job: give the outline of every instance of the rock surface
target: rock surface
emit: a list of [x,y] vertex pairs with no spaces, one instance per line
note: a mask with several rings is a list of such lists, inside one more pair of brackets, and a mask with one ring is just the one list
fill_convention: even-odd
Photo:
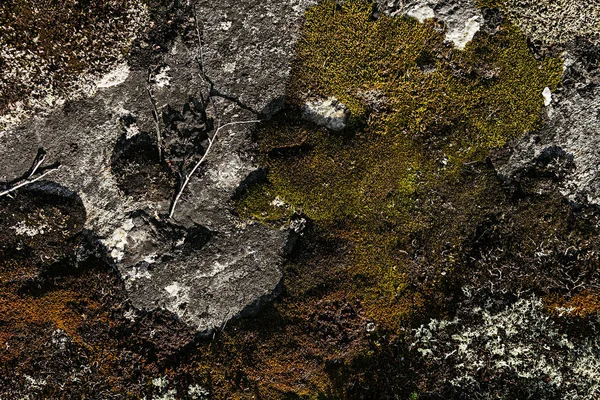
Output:
[[[182,7],[187,21],[187,35],[172,42],[160,58],[161,65],[149,83],[143,60],[134,59],[131,67],[120,65],[97,83],[97,93],[91,97],[67,102],[45,117],[37,118],[0,133],[0,151],[6,155],[0,169],[0,180],[8,182],[27,171],[38,148],[44,147],[48,160],[61,162],[62,166],[50,179],[81,196],[87,214],[85,227],[101,238],[126,282],[132,302],[141,309],[166,308],[202,332],[217,327],[249,306],[272,296],[281,278],[280,263],[287,234],[258,225],[246,226],[230,213],[229,201],[242,182],[257,168],[251,138],[252,125],[225,127],[205,164],[190,181],[172,221],[163,222],[175,192],[169,169],[152,162],[138,167],[156,174],[117,175],[111,161],[125,143],[138,135],[155,136],[152,105],[145,88],[151,89],[162,118],[172,110],[185,114],[186,104],[209,94],[208,87],[201,77],[197,60],[202,51],[206,74],[214,81],[213,95],[216,109],[207,110],[213,120],[219,119],[221,124],[256,119],[258,115],[271,114],[280,108],[302,14],[311,1],[298,0],[285,3],[259,2],[200,2],[196,8],[203,45],[199,49],[192,7]],[[132,187],[141,176],[152,180],[145,193]],[[197,243],[195,236],[198,231],[210,232],[205,243]],[[145,220],[134,216],[144,214]]]
[[509,18],[529,36],[536,40],[549,44],[558,43],[564,44],[579,37],[586,36],[591,39],[598,40],[600,33],[600,26],[598,22],[600,18],[600,4],[595,1],[586,2],[566,0],[508,0],[505,5]]
[[600,94],[600,77],[595,60],[599,51],[597,47],[591,44],[580,43],[575,45],[578,50],[571,50],[563,53],[565,64],[564,85],[555,93],[545,94],[546,108],[546,121],[541,129],[529,133],[508,148],[496,154],[494,162],[496,169],[507,180],[518,180],[531,169],[541,166],[554,177],[560,188],[561,193],[573,202],[583,204],[600,204],[600,178],[597,172],[600,161],[600,124],[598,112],[600,105],[598,98]]
[[383,10],[392,15],[400,15],[405,14],[417,19],[421,22],[427,19],[435,18],[441,21],[445,24],[447,30],[446,35],[446,40],[453,43],[457,48],[462,49],[470,42],[483,23],[483,17],[480,11],[472,0],[412,0],[407,2],[389,1],[379,1],[380,5]]
[[305,104],[302,110],[304,119],[311,121],[316,124],[327,128],[334,131],[339,131],[345,129],[349,113],[348,109],[334,97],[330,97],[329,99],[310,101]]
[[[116,0],[106,2],[8,0],[0,5],[0,44],[15,20],[5,3],[50,7],[57,2],[71,8],[60,30],[85,43],[88,64],[63,76],[51,69],[74,65],[51,58],[70,54],[60,36],[39,45],[57,44],[48,62],[38,54],[31,58],[41,71],[38,83],[26,52],[15,57],[14,42],[0,56],[0,66],[9,65],[10,73],[0,77],[0,90],[21,79],[33,97],[30,105],[25,89],[0,98],[0,192],[27,178],[41,156],[45,178],[0,198],[0,398],[204,399],[209,398],[498,398],[591,398],[598,383],[600,348],[596,342],[600,309],[600,187],[598,46],[595,3],[516,0],[473,0],[348,0],[224,1]],[[79,25],[71,16],[101,5],[119,5],[130,14],[96,12]],[[28,24],[19,27],[29,47],[39,40]],[[98,53],[98,38],[106,36],[105,48]],[[62,79],[56,87],[47,80],[55,74]]]
[[62,105],[67,100],[91,95],[100,87],[111,84],[110,80],[122,75],[120,67],[110,73],[114,66],[125,61],[125,49],[129,49],[138,34],[147,26],[149,17],[147,5],[138,0],[119,0],[93,3],[83,6],[74,1],[57,7],[57,3],[22,0],[4,2],[0,7],[0,62],[2,69],[0,76],[0,131],[16,124],[33,115],[40,117],[50,108]]

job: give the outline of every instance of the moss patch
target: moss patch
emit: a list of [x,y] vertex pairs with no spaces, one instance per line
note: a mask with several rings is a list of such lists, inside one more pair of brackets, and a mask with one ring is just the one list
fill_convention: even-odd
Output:
[[352,247],[343,262],[346,266],[351,290],[363,303],[366,315],[391,330],[400,331],[415,315],[421,315],[433,304],[444,303],[442,289],[455,264],[463,242],[486,214],[504,199],[493,170],[482,162],[489,151],[535,128],[539,122],[543,105],[542,92],[546,86],[553,87],[560,81],[561,65],[558,59],[536,60],[528,49],[525,37],[514,27],[506,25],[494,36],[480,33],[461,51],[444,42],[444,31],[434,20],[428,20],[423,24],[411,18],[373,17],[373,4],[357,0],[346,1],[341,4],[328,0],[308,10],[288,95],[291,103],[300,106],[310,98],[336,97],[349,107],[355,127],[351,132],[335,134],[303,122],[290,111],[268,124],[257,134],[265,164],[269,167],[268,184],[254,189],[239,203],[238,210],[247,218],[265,214],[267,220],[279,220],[284,216],[270,205],[275,198],[304,213],[325,232]]
[[[514,27],[507,25],[496,35],[477,34],[464,51],[454,50],[444,39],[443,28],[431,19],[422,24],[412,18],[392,18],[384,16],[374,21],[371,3],[354,0],[338,5],[333,1],[326,1],[308,11],[303,34],[298,45],[298,60],[294,67],[294,75],[290,96],[299,103],[310,97],[335,96],[348,106],[355,118],[368,118],[372,133],[406,136],[412,140],[442,151],[456,164],[480,159],[488,149],[499,146],[535,127],[543,104],[541,93],[546,86],[554,87],[560,79],[561,63],[559,59],[548,59],[538,63],[529,51],[525,37]],[[375,94],[381,98],[376,107],[370,98]]]

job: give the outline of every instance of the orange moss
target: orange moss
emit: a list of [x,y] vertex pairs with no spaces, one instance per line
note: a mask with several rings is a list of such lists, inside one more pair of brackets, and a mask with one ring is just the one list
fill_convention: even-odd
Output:
[[590,290],[585,290],[571,297],[566,296],[552,295],[545,296],[543,300],[546,308],[549,314],[566,317],[574,317],[585,318],[597,316],[600,312],[600,293]]
[[[60,329],[64,331],[78,344],[85,345],[78,332],[87,317],[85,314],[78,314],[70,305],[85,301],[87,310],[96,310],[102,308],[101,304],[92,302],[80,294],[67,290],[52,291],[39,297],[21,296],[15,293],[9,285],[10,290],[2,289],[0,301],[0,320],[4,324],[0,324],[0,333],[9,338],[11,330],[24,328],[28,325],[48,325],[55,329]],[[5,326],[9,331],[2,331]]]

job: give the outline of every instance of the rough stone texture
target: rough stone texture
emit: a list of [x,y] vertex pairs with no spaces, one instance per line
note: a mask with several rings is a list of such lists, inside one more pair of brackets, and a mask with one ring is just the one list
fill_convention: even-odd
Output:
[[294,52],[294,48],[299,30],[299,22],[305,11],[311,5],[316,4],[316,0],[300,0],[272,1],[250,0],[241,2],[233,0],[217,1],[200,1],[198,10],[202,20],[206,46],[204,50],[208,73],[214,81],[216,87],[222,94],[236,98],[242,104],[257,112],[271,115],[283,106],[283,98]]
[[546,107],[546,119],[541,129],[528,134],[507,148],[494,155],[494,164],[499,174],[506,179],[519,181],[528,171],[541,166],[552,175],[559,185],[561,193],[573,202],[600,204],[600,178],[597,172],[600,161],[600,124],[598,111],[600,107],[600,77],[597,67],[598,48],[583,41],[576,44],[574,49],[564,53],[565,67],[564,84],[556,93],[552,93],[550,104]]
[[130,48],[136,35],[146,27],[148,22],[148,9],[140,0],[120,0],[82,4],[75,1],[59,5],[55,2],[23,0],[9,0],[0,4],[0,62],[2,69],[0,76],[0,130],[13,126],[31,115],[41,116],[51,107],[61,105],[67,100],[93,94],[97,88],[109,83],[99,79],[116,64],[123,62],[125,58],[124,49]]
[[597,40],[600,36],[600,4],[596,1],[550,0],[507,0],[504,6],[510,19],[523,30],[526,34],[534,39],[550,44],[555,43],[566,43],[578,37],[583,36]]
[[[98,84],[98,92],[92,97],[66,103],[45,117],[30,120],[20,126],[0,133],[0,152],[5,155],[0,170],[0,181],[10,181],[27,171],[39,147],[47,150],[47,160],[61,162],[63,167],[48,178],[81,196],[87,214],[86,228],[101,238],[125,280],[133,304],[141,309],[165,308],[175,313],[183,320],[201,331],[210,330],[246,309],[250,309],[273,295],[281,278],[280,263],[288,232],[271,230],[259,225],[246,226],[229,211],[229,201],[240,185],[257,168],[251,137],[252,125],[234,126],[223,130],[215,147],[186,189],[172,221],[164,222],[173,193],[166,197],[125,195],[111,170],[111,157],[117,149],[119,137],[130,138],[138,134],[155,135],[151,104],[146,92],[148,72],[143,69],[120,66]],[[200,2],[197,8],[203,39],[203,51],[206,73],[214,82],[214,98],[221,123],[255,119],[258,113],[271,114],[281,107],[300,19],[310,1],[299,0],[284,2]],[[195,30],[191,28],[186,38],[178,38],[164,55],[151,87],[159,110],[183,110],[186,103],[207,93],[207,86],[199,75]],[[193,21],[190,7],[189,21]]]
[[303,118],[313,122],[320,126],[323,126],[334,131],[338,131],[343,130],[346,126],[346,122],[349,115],[348,109],[334,97],[323,100],[309,101],[303,107]]
[[203,227],[188,230],[159,221],[142,214],[134,217],[128,225],[133,227],[127,232],[127,244],[119,267],[132,302],[142,308],[152,308],[157,305],[178,315],[183,321],[203,332],[209,327],[218,326],[245,309],[249,311],[273,296],[273,290],[281,280],[281,272],[276,266],[287,235],[285,231],[273,232],[261,225],[254,225],[243,228],[228,227],[226,231],[213,232]]

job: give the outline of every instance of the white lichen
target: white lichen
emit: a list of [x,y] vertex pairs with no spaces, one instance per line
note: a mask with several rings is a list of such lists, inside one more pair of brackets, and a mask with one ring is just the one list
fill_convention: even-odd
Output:
[[480,29],[483,22],[483,17],[473,1],[469,0],[413,0],[407,1],[402,10],[403,13],[418,20],[422,23],[427,19],[434,18],[443,22],[447,29],[445,39],[459,49],[464,49],[467,44],[472,40],[474,36]]
[[596,41],[600,38],[600,3],[596,1],[562,0],[507,0],[503,7],[509,19],[525,32],[529,36],[546,43],[566,43],[578,37],[586,36]]
[[128,243],[128,236],[129,232],[134,228],[134,224],[132,219],[126,219],[122,226],[115,230],[110,238],[103,240],[103,244],[109,249],[111,256],[117,262],[122,260],[124,255],[124,251]]
[[545,87],[542,93],[542,94],[544,101],[544,106],[546,106],[546,107],[550,105],[552,101],[552,95],[551,91],[549,87]]
[[159,72],[154,76],[154,81],[155,85],[159,88],[163,88],[171,86],[170,85],[171,77],[168,73],[171,69],[168,65],[160,68]]
[[116,86],[126,81],[130,73],[130,69],[126,62],[115,67],[116,68],[103,76],[95,83],[97,88],[107,88],[111,87]]
[[15,232],[16,236],[23,236],[34,237],[38,235],[50,232],[52,230],[48,224],[43,223],[36,225],[31,225],[23,221],[19,221],[16,225],[11,227]]
[[419,22],[423,23],[426,19],[430,19],[435,18],[435,13],[432,7],[427,4],[417,4],[417,5],[409,9],[406,14],[411,17],[416,18]]
[[[108,88],[122,83],[129,74],[129,68],[125,62],[124,48],[129,48],[143,26],[147,25],[149,14],[147,6],[140,0],[130,0],[125,14],[127,19],[127,28],[119,32],[120,41],[88,53],[83,49],[78,56],[85,66],[79,73],[59,82],[56,78],[55,66],[42,50],[31,49],[21,50],[8,41],[11,28],[10,23],[4,28],[0,26],[0,62],[2,69],[0,76],[0,94],[18,86],[26,95],[9,103],[0,115],[0,134],[18,125],[33,115],[40,116],[46,115],[55,108],[64,104],[66,100],[75,100],[94,95],[99,88]],[[72,41],[80,41],[87,40],[74,31]],[[112,60],[109,64],[108,59]]]
[[302,107],[303,117],[304,118],[320,126],[322,126],[334,131],[338,131],[342,130],[346,127],[346,123],[349,116],[349,112],[346,106],[340,102],[334,97],[330,97],[326,99],[318,99],[306,102],[304,106]]
[[[596,337],[571,338],[545,313],[543,303],[539,298],[532,297],[527,299],[522,299],[500,311],[495,312],[471,306],[452,321],[432,320],[414,331],[412,347],[431,364],[452,372],[447,378],[450,384],[462,390],[478,385],[478,378],[482,373],[489,377],[500,376],[508,374],[527,381],[526,388],[533,396],[542,393],[559,393],[566,399],[596,399],[600,394],[600,346]],[[481,398],[492,398],[482,391]]]

